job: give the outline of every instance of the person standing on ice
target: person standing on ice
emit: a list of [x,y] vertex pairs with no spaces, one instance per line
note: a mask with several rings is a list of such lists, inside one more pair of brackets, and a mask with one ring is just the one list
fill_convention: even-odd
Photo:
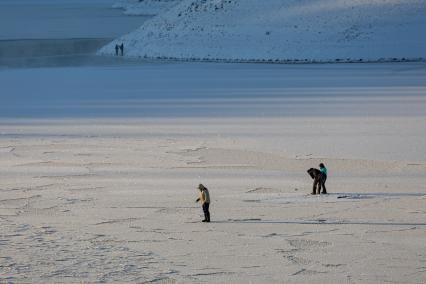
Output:
[[118,56],[118,53],[119,47],[117,43],[115,46],[115,55]]
[[210,211],[209,213],[210,198],[208,189],[202,184],[199,184],[198,188],[200,192],[200,195],[196,202],[201,202],[203,211],[205,216],[204,220],[201,221],[204,222],[210,222]]
[[320,163],[319,166],[321,174],[321,178],[320,179],[321,185],[323,189],[322,193],[325,193],[326,195],[327,191],[325,185],[325,183],[327,179],[327,169],[323,163]]
[[123,56],[124,52],[124,44],[122,43],[119,47],[121,52],[121,56]]

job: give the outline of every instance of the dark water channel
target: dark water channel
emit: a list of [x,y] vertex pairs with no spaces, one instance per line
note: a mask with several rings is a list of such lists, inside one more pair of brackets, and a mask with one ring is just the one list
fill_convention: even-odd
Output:
[[96,56],[96,51],[103,46],[112,40],[112,38],[77,38],[75,39],[39,39],[17,40],[4,40],[0,41],[0,68],[27,68],[50,67],[94,66],[113,65],[120,65],[137,64],[138,61],[126,59],[119,57],[110,57]]

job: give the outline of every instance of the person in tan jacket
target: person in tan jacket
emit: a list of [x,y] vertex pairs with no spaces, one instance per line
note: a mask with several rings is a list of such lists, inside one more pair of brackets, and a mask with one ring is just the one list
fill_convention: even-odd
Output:
[[208,189],[203,185],[201,184],[199,184],[198,188],[200,192],[200,195],[196,202],[201,202],[205,218],[202,222],[210,222],[210,214],[209,209],[210,201],[210,197]]

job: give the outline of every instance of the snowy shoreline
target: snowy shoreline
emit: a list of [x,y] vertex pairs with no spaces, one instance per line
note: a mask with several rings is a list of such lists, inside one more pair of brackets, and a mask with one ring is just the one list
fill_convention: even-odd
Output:
[[114,45],[124,43],[126,56],[139,58],[219,62],[275,62],[279,63],[322,62],[382,62],[405,61],[425,61],[426,40],[420,36],[426,27],[426,3],[416,0],[405,1],[397,0],[352,1],[348,0],[319,2],[310,0],[299,1],[287,0],[272,0],[268,1],[250,0],[243,1],[183,0],[176,5],[145,22],[140,28],[115,40],[98,51],[99,55],[114,55]]
[[[231,64],[235,63],[258,64],[329,64],[341,64],[345,63],[358,64],[391,63],[417,63],[426,62],[426,58],[382,58],[373,60],[371,59],[337,59],[325,60],[291,59],[224,59],[194,58],[186,58],[172,57],[160,56],[156,57],[140,56],[127,56],[126,54],[125,58],[132,59],[141,60],[142,63],[144,59],[145,60],[161,62],[193,62],[216,63],[229,63]],[[110,54],[104,54],[98,52],[97,55],[113,58],[118,57]]]

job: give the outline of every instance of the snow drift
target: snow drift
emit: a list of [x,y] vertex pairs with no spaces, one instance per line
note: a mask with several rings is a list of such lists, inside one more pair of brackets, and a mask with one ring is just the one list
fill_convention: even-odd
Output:
[[117,39],[100,50],[98,54],[114,54],[114,46],[118,43],[124,43],[126,56],[133,57],[180,59],[189,60],[267,61],[290,62],[306,61],[311,62],[418,60],[426,57],[426,38],[424,34],[426,27],[426,0],[267,0],[183,0],[167,11],[151,19],[136,31]]

